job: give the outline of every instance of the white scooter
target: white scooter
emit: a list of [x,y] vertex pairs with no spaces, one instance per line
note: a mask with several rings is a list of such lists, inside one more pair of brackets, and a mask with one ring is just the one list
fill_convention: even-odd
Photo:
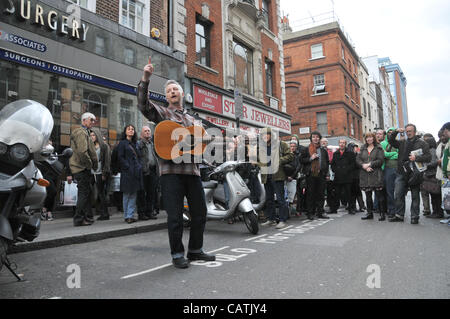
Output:
[[[242,216],[246,226],[252,234],[257,234],[259,230],[258,217],[254,207],[259,207],[264,204],[252,204],[250,197],[250,191],[243,179],[236,170],[240,165],[244,165],[246,162],[228,161],[213,169],[214,170],[208,175],[210,180],[203,183],[207,208],[207,218],[213,220],[222,220]],[[190,222],[189,207],[185,201],[185,210],[183,217],[185,222]],[[223,181],[227,182],[229,190],[229,199],[226,204],[224,186]]]

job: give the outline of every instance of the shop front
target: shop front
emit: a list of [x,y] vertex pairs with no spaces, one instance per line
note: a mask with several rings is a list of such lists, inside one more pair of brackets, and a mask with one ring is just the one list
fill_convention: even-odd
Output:
[[[233,94],[229,92],[200,83],[194,82],[193,87],[193,109],[197,112],[200,117],[224,129],[228,129],[236,133],[237,129],[235,101]],[[290,116],[277,110],[269,108],[261,103],[253,102],[248,99],[244,99],[242,110],[242,116],[239,117],[239,128],[242,133],[246,134],[251,133],[258,134],[261,128],[269,127],[273,129],[278,130],[281,136],[291,135],[291,125]]]
[[[81,114],[88,112],[95,114],[98,120],[96,124],[111,145],[115,144],[127,124],[134,124],[138,130],[147,122],[137,108],[136,86],[140,79],[143,67],[151,56],[155,68],[150,87],[150,98],[157,103],[165,103],[163,87],[168,78],[184,83],[184,57],[179,53],[173,53],[170,48],[152,39],[89,12],[82,11],[81,20],[76,23],[69,21],[67,13],[62,10],[63,1],[11,1],[16,10],[0,8],[0,109],[10,102],[20,99],[32,99],[48,107],[54,118],[54,128],[51,139],[58,150],[70,145],[70,135],[73,129],[79,127]],[[21,9],[21,2],[27,4]]]

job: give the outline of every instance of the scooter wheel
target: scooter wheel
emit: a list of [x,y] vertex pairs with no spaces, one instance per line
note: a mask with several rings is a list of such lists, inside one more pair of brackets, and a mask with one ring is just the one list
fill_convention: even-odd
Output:
[[243,213],[243,216],[245,224],[249,231],[253,234],[257,234],[259,230],[258,217],[255,211],[254,210],[249,212]]

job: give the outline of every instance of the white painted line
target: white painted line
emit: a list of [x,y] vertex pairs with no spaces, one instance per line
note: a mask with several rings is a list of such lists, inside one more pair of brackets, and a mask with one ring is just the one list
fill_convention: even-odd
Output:
[[50,297],[52,298],[47,298],[50,299],[62,299],[62,297]]
[[288,226],[284,228],[278,230],[281,231],[294,227],[293,225],[289,226]]
[[[150,273],[154,271],[168,267],[172,265],[172,263],[170,263],[168,264],[162,265],[154,268],[143,271],[138,273],[132,274],[125,276],[121,277],[121,279],[127,279],[139,276],[145,274]],[[226,246],[215,250],[209,251],[206,253],[211,253],[219,251],[230,247],[231,246]]]
[[247,239],[244,241],[250,241],[263,237],[267,236],[269,234],[265,234],[258,236]]
[[161,269],[165,268],[172,265],[172,263],[168,264],[167,264],[160,266],[147,270],[137,273],[129,275],[120,278],[123,279],[127,279],[138,276],[145,274]]

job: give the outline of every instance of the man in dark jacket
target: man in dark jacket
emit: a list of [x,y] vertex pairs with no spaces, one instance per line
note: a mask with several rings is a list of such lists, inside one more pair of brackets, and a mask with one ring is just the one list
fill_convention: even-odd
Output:
[[[407,171],[411,163],[415,166],[415,162],[424,164],[431,162],[431,156],[428,143],[416,136],[416,126],[412,124],[408,124],[404,129],[402,128],[396,129],[388,138],[389,144],[398,149],[398,156],[397,177],[395,183],[395,216],[388,220],[392,222],[403,221],[405,213],[405,197],[408,191],[408,187],[410,188],[412,200],[411,207],[411,224],[418,224],[420,209],[420,183],[412,185],[408,183],[408,181],[412,174]],[[398,133],[402,133],[406,131],[407,139],[398,141],[396,138]],[[421,150],[422,154],[420,155],[411,152]]]
[[316,131],[311,133],[310,140],[311,142],[309,146],[303,153],[301,157],[301,161],[304,166],[304,171],[306,175],[307,191],[307,203],[308,219],[313,220],[316,213],[319,219],[320,218],[328,219],[329,218],[324,212],[324,194],[326,179],[328,175],[329,161],[328,154],[326,150],[320,147],[320,141],[322,137],[320,133]]
[[144,187],[138,194],[138,214],[140,220],[157,219],[155,210],[157,205],[157,186],[158,184],[157,159],[154,149],[153,143],[151,139],[151,131],[148,126],[144,126],[141,131],[141,137],[137,143],[137,147],[140,152],[140,159],[142,166]]
[[347,151],[346,147],[348,142],[344,139],[339,139],[339,148],[333,155],[333,159],[331,163],[331,167],[335,175],[334,180],[334,185],[336,189],[337,201],[349,203],[348,208],[349,214],[354,214],[354,207],[350,204],[350,200],[352,177],[352,172],[355,168],[355,163],[353,154]]

